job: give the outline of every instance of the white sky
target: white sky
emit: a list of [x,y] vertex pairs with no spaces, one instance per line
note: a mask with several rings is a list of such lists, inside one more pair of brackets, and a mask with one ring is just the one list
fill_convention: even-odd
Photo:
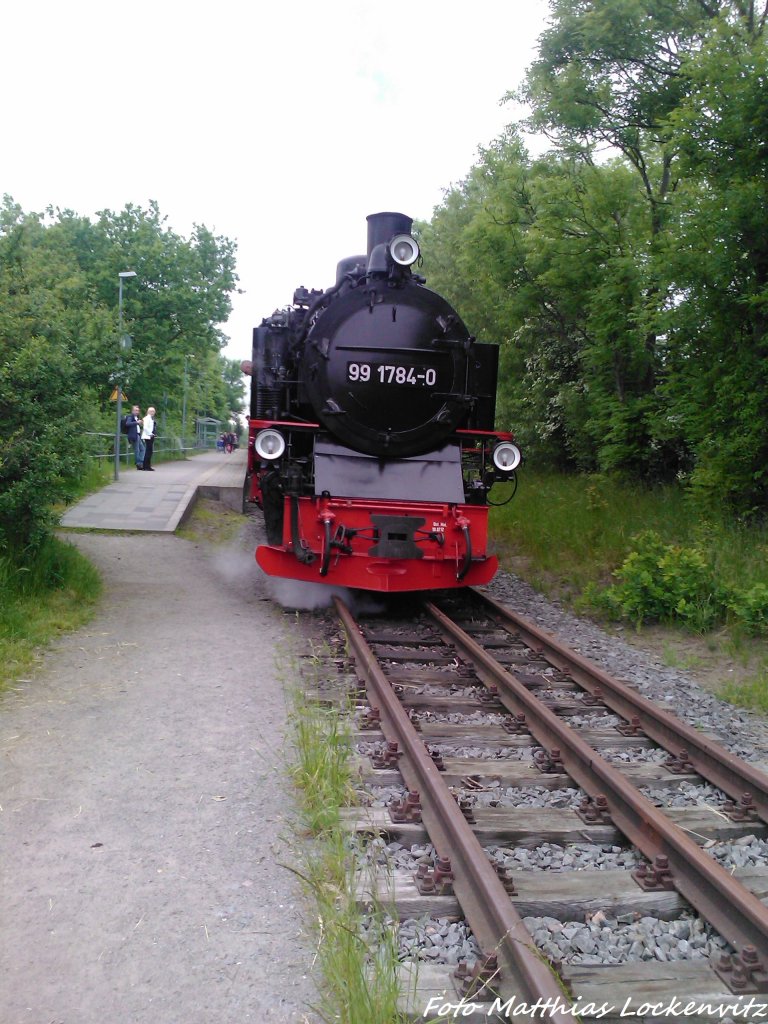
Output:
[[546,23],[547,0],[416,0],[412,3],[290,0],[126,0],[112,4],[101,0],[20,0],[3,8],[0,92],[4,99],[0,140],[0,193],[10,194],[26,211],[41,211],[50,204],[92,217],[98,209],[121,210],[128,202],[145,207],[154,198],[173,229],[186,237],[195,222],[236,240],[241,290],[225,331],[231,338],[226,354],[235,359],[250,357],[251,329],[276,308],[289,304],[296,286],[323,288],[333,284],[337,260],[366,250],[366,215],[386,209],[428,219],[446,187],[467,175],[479,147],[493,140],[515,113],[498,101],[519,84]]

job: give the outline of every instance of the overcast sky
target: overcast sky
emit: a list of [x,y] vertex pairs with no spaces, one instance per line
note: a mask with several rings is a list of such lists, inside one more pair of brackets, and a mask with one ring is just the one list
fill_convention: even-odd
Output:
[[92,217],[97,210],[156,201],[173,229],[186,237],[196,222],[237,241],[240,288],[232,317],[224,329],[231,339],[225,354],[237,359],[249,357],[251,329],[266,315],[290,302],[295,287],[324,288],[333,283],[337,260],[365,250],[367,214],[391,209],[428,219],[446,187],[467,175],[480,145],[487,145],[513,117],[514,110],[498,101],[519,83],[545,25],[547,0],[423,0],[413,3],[324,0],[251,0],[130,0],[121,4],[94,0],[24,0],[4,7],[0,86],[4,97],[0,149],[0,193],[10,194],[26,211],[42,211],[48,204]]

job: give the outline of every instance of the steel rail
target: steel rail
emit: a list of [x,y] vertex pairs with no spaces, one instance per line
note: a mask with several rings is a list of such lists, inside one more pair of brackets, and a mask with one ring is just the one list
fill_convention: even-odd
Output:
[[615,768],[603,758],[573,730],[489,654],[470,636],[433,604],[426,602],[427,610],[460,650],[476,664],[497,687],[499,700],[512,711],[525,713],[527,727],[537,742],[547,750],[558,749],[567,772],[591,798],[605,797],[613,823],[651,862],[659,855],[667,856],[675,889],[741,953],[744,946],[754,946],[764,964],[768,958],[768,908],[703,850],[646,798]]
[[540,649],[546,659],[555,667],[570,674],[573,679],[592,693],[598,690],[601,701],[613,711],[629,720],[636,717],[645,735],[676,756],[684,749],[697,773],[738,801],[747,793],[751,796],[756,812],[763,821],[768,822],[768,775],[751,765],[737,758],[716,742],[661,708],[584,657],[568,648],[553,636],[486,595],[475,592],[477,597],[491,608],[495,615],[513,628],[529,646]]
[[349,610],[340,598],[334,597],[336,610],[346,631],[358,670],[365,679],[371,700],[379,708],[386,738],[396,741],[403,752],[400,769],[408,787],[419,792],[422,804],[422,816],[431,840],[441,855],[449,857],[454,868],[454,891],[484,954],[494,953],[498,958],[501,973],[498,985],[507,993],[512,982],[519,986],[521,998],[552,1000],[553,1011],[549,1019],[557,1024],[573,1024],[574,1016],[566,1008],[570,1002],[557,977],[535,948],[532,937],[511,902],[506,890],[440,774]]

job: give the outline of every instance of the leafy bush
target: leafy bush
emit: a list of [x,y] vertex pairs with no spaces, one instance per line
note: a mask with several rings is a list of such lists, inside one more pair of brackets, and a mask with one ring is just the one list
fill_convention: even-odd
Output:
[[69,497],[68,481],[77,475],[84,462],[83,439],[75,421],[84,414],[78,407],[79,393],[71,359],[64,346],[55,340],[32,337],[17,340],[15,345],[0,343],[3,364],[0,368],[0,478],[0,544],[18,557],[26,551],[32,558],[49,536],[55,521],[53,505]]
[[83,326],[74,309],[83,294],[83,284],[73,270],[71,253],[47,248],[44,228],[36,216],[25,217],[7,200],[0,210],[0,546],[17,558],[33,561],[48,537],[55,521],[53,506],[68,497],[67,481],[77,475],[83,461],[81,433],[85,430],[80,367],[75,353]]
[[753,635],[768,635],[768,585],[757,583],[746,590],[741,591],[734,589],[727,600],[728,607],[737,622]]
[[634,548],[614,575],[621,582],[606,589],[599,597],[599,603],[613,615],[631,620],[639,625],[644,622],[678,622],[697,631],[709,630],[724,617],[727,606],[725,589],[719,584],[713,567],[699,549],[666,544],[654,531],[647,531],[633,538]]

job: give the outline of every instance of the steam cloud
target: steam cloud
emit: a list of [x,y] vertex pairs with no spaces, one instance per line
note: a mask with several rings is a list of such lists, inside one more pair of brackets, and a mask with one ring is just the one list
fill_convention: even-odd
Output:
[[337,587],[329,585],[269,577],[265,577],[265,584],[270,597],[286,609],[295,610],[314,610],[330,607],[334,596],[340,597],[355,615],[366,614],[371,615],[382,614],[386,609],[386,601],[376,595],[344,587]]

